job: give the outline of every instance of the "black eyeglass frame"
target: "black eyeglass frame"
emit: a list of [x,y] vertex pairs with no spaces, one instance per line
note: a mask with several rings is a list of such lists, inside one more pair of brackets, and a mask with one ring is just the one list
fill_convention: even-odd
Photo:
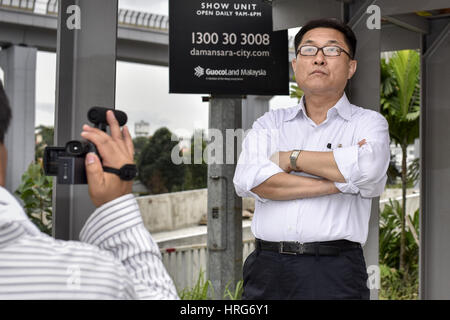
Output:
[[[302,56],[316,56],[320,50],[321,52],[322,50],[323,55],[327,57],[337,57],[335,56],[326,55],[323,49],[327,47],[331,47],[338,48],[339,55],[336,56],[340,56],[342,51],[343,52],[346,53],[349,57],[349,58],[353,60],[353,57],[344,49],[338,46],[333,45],[329,45],[321,47],[319,47],[312,45],[302,45],[296,52],[296,56],[300,54]],[[300,53],[302,47],[314,47],[318,50],[317,51],[314,55],[304,55]]]

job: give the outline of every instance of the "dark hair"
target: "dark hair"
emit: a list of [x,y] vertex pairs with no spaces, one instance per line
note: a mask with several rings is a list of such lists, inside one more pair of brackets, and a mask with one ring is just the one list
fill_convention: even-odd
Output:
[[2,82],[0,80],[0,143],[4,144],[4,139],[5,135],[10,123],[11,117],[11,111],[8,99],[5,92]]
[[312,20],[306,23],[299,31],[296,35],[294,43],[295,43],[295,50],[297,50],[299,45],[301,42],[304,35],[309,31],[316,28],[329,28],[334,29],[340,31],[344,35],[345,41],[348,46],[350,50],[350,55],[352,59],[355,57],[357,40],[355,35],[351,28],[347,25],[343,23],[336,19],[330,18],[322,19]]

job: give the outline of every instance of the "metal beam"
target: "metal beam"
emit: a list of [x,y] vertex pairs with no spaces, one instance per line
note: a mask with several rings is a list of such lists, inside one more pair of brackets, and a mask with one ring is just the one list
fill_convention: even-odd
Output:
[[269,103],[273,96],[262,96],[248,95],[242,102],[242,128],[245,130],[251,129],[253,124],[258,118],[262,116],[267,112],[268,112],[270,108]]
[[[116,49],[118,0],[61,0],[59,4],[61,13],[58,18],[57,79],[55,121],[55,144],[63,145],[70,140],[81,139],[82,125],[87,122],[87,112],[93,106],[115,107],[116,67]],[[79,185],[71,186],[54,184],[53,199],[54,236],[59,239],[71,240],[77,239],[81,229],[88,217],[93,212],[94,207],[89,199],[87,185]],[[68,29],[66,22],[69,17],[66,10],[70,5],[79,5],[81,12],[81,28],[72,30]]]
[[429,30],[428,20],[415,14],[401,14],[403,15],[382,16],[385,20],[393,24],[411,31],[416,32],[423,34],[428,34]]
[[381,9],[381,14],[384,16],[388,16],[407,13],[422,11],[426,11],[447,8],[449,7],[449,0],[430,0],[426,1],[420,0],[377,0],[376,3]]
[[[358,43],[355,57],[358,62],[356,73],[350,81],[348,87],[349,100],[354,104],[372,110],[379,111],[380,101],[380,81],[380,56],[381,34],[380,30],[376,29],[368,29],[366,25],[366,7],[364,6],[352,11],[357,12],[352,18],[348,24],[355,33]],[[369,226],[368,238],[364,248],[364,254],[367,267],[373,270],[370,266],[378,266],[379,244],[379,197],[372,199],[372,205]],[[378,299],[378,288],[372,287],[370,294],[371,299]]]
[[421,47],[422,34],[412,31],[406,29],[393,24],[388,23],[384,24],[383,22],[381,32],[381,52],[390,51],[394,51],[411,49],[415,50]]
[[421,299],[450,299],[450,277],[448,273],[450,266],[450,235],[448,231],[450,224],[450,198],[446,195],[450,194],[450,168],[448,164],[450,157],[450,140],[445,138],[450,136],[450,128],[447,123],[450,118],[450,92],[447,87],[450,82],[450,18],[440,21],[431,21],[431,33],[425,39],[422,60],[422,101],[420,138],[421,142],[421,201],[420,210],[421,214],[420,233],[420,269],[419,293]]
[[307,0],[272,0],[273,10],[273,27],[274,31],[303,26],[309,20],[328,17],[329,18],[333,18],[342,19],[342,13],[344,4],[335,0],[317,0],[313,1]]
[[[57,46],[57,17],[52,15],[39,15],[28,12],[6,10],[0,8],[0,46],[19,45],[26,44],[27,46],[34,47],[42,51],[56,52]],[[156,65],[168,66],[168,33],[165,31],[142,29],[126,26],[119,26],[117,33],[117,56],[119,61],[133,62]]]

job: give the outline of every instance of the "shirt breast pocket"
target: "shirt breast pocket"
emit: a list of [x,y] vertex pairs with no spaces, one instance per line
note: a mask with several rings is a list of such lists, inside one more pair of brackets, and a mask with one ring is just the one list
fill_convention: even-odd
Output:
[[338,133],[333,136],[332,142],[328,143],[327,147],[328,151],[331,151],[340,148],[344,148],[349,147],[356,144],[357,143],[355,135],[355,130],[354,126],[349,123],[351,122],[345,122],[338,129]]

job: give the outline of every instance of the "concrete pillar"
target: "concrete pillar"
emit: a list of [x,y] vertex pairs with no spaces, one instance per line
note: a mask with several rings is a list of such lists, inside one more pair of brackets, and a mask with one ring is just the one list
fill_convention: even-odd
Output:
[[[358,41],[355,58],[358,62],[357,71],[349,83],[348,90],[349,99],[353,104],[372,110],[379,111],[380,105],[380,61],[381,29],[368,29],[366,23],[368,16],[366,12],[367,7],[365,5],[357,8],[350,4],[350,11],[354,12],[348,24],[354,32]],[[370,279],[374,279],[379,274],[378,270],[379,262],[379,197],[372,199],[372,208],[370,217],[368,239],[363,249]],[[378,289],[376,283],[372,283],[370,299],[378,299]]]
[[[118,0],[60,0],[59,5],[57,48],[57,77],[55,121],[55,139],[57,146],[64,146],[67,141],[81,139],[82,124],[88,123],[87,112],[92,106],[115,107],[117,18]],[[87,185],[58,185],[55,182],[53,196],[53,234],[57,239],[72,240],[77,240],[82,227],[95,208],[89,197]],[[79,28],[74,27],[74,13],[72,5],[79,6]]]
[[8,151],[8,158],[6,182],[6,188],[11,192],[15,191],[21,183],[21,177],[28,167],[34,160],[35,150],[35,97],[36,63],[37,49],[28,47],[16,46],[11,46],[0,51],[0,65],[4,72],[4,80],[5,90],[10,102],[12,110],[12,120],[8,131],[5,138],[5,144]]
[[[214,299],[222,299],[226,286],[233,292],[236,282],[242,279],[242,260],[243,256],[242,229],[242,199],[236,194],[233,183],[233,178],[239,154],[237,155],[239,139],[227,139],[226,129],[238,129],[242,127],[242,99],[238,97],[225,97],[214,97],[210,99],[209,128],[215,129],[217,134],[208,146],[215,146],[216,163],[211,163],[212,157],[208,156],[208,223],[207,240],[208,254],[207,273],[214,286]],[[227,159],[232,151],[233,157]]]
[[272,96],[260,96],[248,95],[247,98],[242,100],[242,129],[246,130],[251,128],[254,121],[269,111],[269,102]]
[[450,196],[450,139],[450,127],[447,122],[450,117],[450,92],[449,88],[450,78],[450,18],[430,20],[430,34],[425,37],[422,60],[422,101],[420,137],[421,141],[421,199],[420,210],[421,214],[420,235],[420,265],[419,295],[421,299],[450,299],[450,278],[449,274],[450,264]]

